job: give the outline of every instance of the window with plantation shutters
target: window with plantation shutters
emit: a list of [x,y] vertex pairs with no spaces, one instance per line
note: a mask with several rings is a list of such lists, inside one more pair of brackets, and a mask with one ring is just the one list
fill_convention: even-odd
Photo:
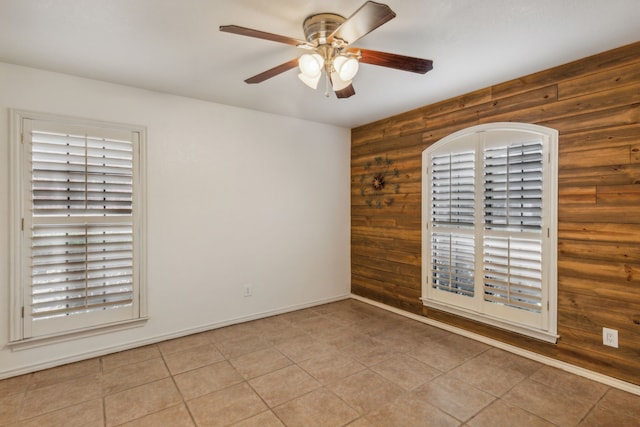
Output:
[[143,130],[138,128],[68,119],[59,119],[25,113],[18,114],[20,127],[21,186],[20,191],[22,202],[20,244],[22,254],[19,292],[21,301],[20,318],[22,325],[12,329],[13,340],[41,337],[129,322],[144,317],[141,308],[143,235],[140,218],[143,211],[142,200],[141,163]]
[[497,123],[477,126],[455,133],[441,140],[423,152],[423,299],[425,305],[552,342],[556,341],[556,257],[557,131],[539,126],[519,123]]

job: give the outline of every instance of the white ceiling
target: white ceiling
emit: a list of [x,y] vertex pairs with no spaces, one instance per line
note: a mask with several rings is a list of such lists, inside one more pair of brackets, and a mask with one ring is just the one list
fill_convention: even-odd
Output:
[[354,81],[356,95],[347,99],[325,98],[323,88],[313,91],[297,79],[297,72],[292,70],[257,85],[246,85],[243,80],[300,55],[301,51],[291,46],[217,31],[220,25],[233,24],[302,39],[302,21],[310,14],[324,12],[338,13],[348,18],[365,0],[0,0],[0,61],[64,73],[346,127],[356,126],[640,40],[640,0],[384,0],[398,16],[360,40],[355,46],[434,60],[434,69],[423,75],[363,64]]

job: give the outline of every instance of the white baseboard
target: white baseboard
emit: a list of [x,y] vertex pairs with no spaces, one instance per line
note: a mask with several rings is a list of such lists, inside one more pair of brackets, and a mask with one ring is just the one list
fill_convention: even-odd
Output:
[[231,319],[184,330],[156,336],[149,338],[126,343],[57,359],[0,372],[0,379],[3,379],[38,371],[88,359],[135,348],[185,336],[236,324],[273,316],[324,304],[338,301],[350,298],[349,294],[328,298],[286,307]]
[[447,324],[399,309],[351,293],[351,298],[406,317],[429,325],[434,326],[501,349],[553,367],[572,373],[633,394],[640,395],[640,386],[624,381],[593,371],[565,362],[545,356],[496,340]]

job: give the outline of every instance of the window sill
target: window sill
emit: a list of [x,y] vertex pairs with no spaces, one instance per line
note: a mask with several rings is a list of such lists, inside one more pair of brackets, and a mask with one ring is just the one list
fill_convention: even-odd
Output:
[[530,337],[546,342],[556,344],[559,337],[557,334],[547,331],[539,329],[534,329],[491,317],[483,314],[463,309],[424,298],[420,298],[425,306],[431,308],[455,315],[478,322]]
[[35,337],[10,342],[6,345],[13,351],[20,351],[79,339],[88,337],[101,335],[107,333],[119,331],[144,326],[149,318],[142,318],[109,324],[97,327],[93,327],[85,329],[80,329],[59,334]]

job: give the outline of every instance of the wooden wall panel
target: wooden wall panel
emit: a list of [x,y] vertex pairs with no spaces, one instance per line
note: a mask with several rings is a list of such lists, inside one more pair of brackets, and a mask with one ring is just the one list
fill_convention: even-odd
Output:
[[[403,309],[640,385],[640,42],[417,109],[353,129],[351,154],[352,176],[352,292]],[[559,129],[558,319],[559,341],[555,346],[425,307],[421,304],[421,153],[426,147],[451,133],[473,125],[500,121],[523,121]],[[365,203],[371,192],[362,190],[368,183],[370,166],[377,158],[389,158],[398,172],[395,181],[397,190],[392,205],[371,206]],[[619,349],[602,346],[602,327],[619,329]]]

